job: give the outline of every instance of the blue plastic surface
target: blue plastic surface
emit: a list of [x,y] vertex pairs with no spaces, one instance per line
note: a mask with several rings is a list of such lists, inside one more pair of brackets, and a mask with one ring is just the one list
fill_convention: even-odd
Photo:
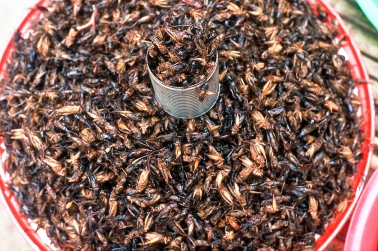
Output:
[[369,20],[378,31],[378,0],[357,0],[357,2],[364,13]]

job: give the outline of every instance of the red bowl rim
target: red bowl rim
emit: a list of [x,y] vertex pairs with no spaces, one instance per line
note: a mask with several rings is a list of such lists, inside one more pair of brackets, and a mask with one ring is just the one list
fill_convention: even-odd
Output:
[[[360,172],[355,174],[352,182],[352,186],[355,192],[353,201],[349,202],[346,210],[340,213],[336,213],[332,223],[327,226],[324,233],[316,241],[316,250],[324,250],[334,237],[336,236],[350,216],[356,204],[364,185],[364,181],[368,171],[373,151],[373,142],[375,129],[374,116],[375,112],[371,86],[369,83],[369,76],[362,59],[361,54],[357,46],[341,18],[326,0],[306,0],[310,5],[316,9],[316,5],[320,5],[328,14],[327,23],[332,19],[337,21],[340,33],[339,38],[345,36],[345,40],[343,43],[343,47],[348,55],[349,65],[354,79],[359,80],[356,84],[361,102],[361,111],[364,118],[364,122],[362,128],[365,134],[365,139],[361,151],[365,155],[357,167]],[[6,183],[6,173],[1,162],[0,169],[0,199],[14,224],[19,231],[31,246],[35,250],[50,250],[50,248],[31,227],[26,216],[21,213],[19,209],[20,205]],[[29,21],[39,19],[41,12],[33,7],[18,28],[22,34],[28,30],[30,26]],[[13,47],[13,36],[6,48],[0,62],[0,77],[4,76],[6,60],[10,58]],[[40,0],[36,5],[44,6],[44,0]],[[4,154],[4,149],[0,149],[0,155]],[[0,139],[1,144],[3,139]]]

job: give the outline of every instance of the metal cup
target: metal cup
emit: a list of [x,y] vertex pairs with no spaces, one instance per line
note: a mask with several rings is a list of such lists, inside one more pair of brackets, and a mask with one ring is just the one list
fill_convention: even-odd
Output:
[[[181,87],[174,87],[165,85],[154,75],[149,67],[148,60],[148,53],[146,54],[146,61],[150,78],[152,83],[156,98],[159,103],[166,112],[171,115],[179,118],[186,119],[194,118],[202,115],[209,111],[213,107],[217,100],[220,92],[219,77],[218,54],[216,54],[216,62],[213,71],[202,81],[194,85],[187,88]],[[212,96],[207,96],[200,102],[198,90],[206,83],[208,83],[208,90],[216,94]]]

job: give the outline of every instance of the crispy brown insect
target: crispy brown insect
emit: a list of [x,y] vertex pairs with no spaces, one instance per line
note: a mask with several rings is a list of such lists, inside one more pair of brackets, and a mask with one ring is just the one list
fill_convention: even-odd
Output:
[[151,170],[147,167],[148,168],[144,169],[140,175],[138,182],[137,181],[136,192],[138,193],[142,192],[146,187],[148,182],[150,171]]
[[259,177],[263,175],[263,174],[261,170],[258,166],[245,156],[243,156],[239,158],[243,165],[246,166],[235,178],[235,181],[239,183],[243,183],[251,174]]
[[233,203],[233,199],[231,194],[227,188],[223,185],[221,184],[219,188],[219,192],[221,196],[224,200],[226,202],[231,205],[235,204]]

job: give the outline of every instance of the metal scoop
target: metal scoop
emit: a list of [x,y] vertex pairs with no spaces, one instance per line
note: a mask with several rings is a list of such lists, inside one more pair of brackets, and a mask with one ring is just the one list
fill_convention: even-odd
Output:
[[[209,111],[215,104],[218,98],[220,90],[219,77],[218,54],[216,54],[216,62],[213,71],[202,81],[194,85],[187,88],[183,87],[177,87],[167,86],[154,75],[149,66],[148,61],[148,55],[146,55],[146,61],[150,77],[157,100],[165,111],[169,114],[178,118],[187,119],[198,117]],[[199,90],[208,82],[208,90],[216,95],[206,96],[201,102]]]

